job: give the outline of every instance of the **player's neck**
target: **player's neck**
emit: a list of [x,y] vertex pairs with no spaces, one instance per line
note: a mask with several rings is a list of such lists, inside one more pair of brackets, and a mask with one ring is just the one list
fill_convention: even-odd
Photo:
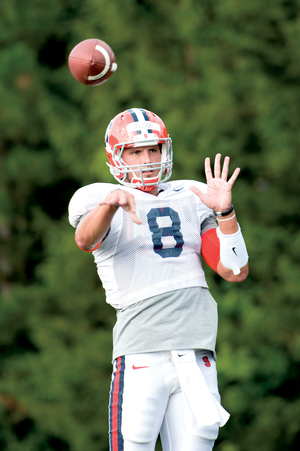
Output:
[[148,193],[156,196],[158,196],[159,192],[158,186],[156,186],[153,190]]
[[145,191],[141,189],[139,189],[147,194],[150,194],[156,196],[158,196],[159,192],[159,190],[158,186],[156,186],[152,189],[154,190],[149,191]]

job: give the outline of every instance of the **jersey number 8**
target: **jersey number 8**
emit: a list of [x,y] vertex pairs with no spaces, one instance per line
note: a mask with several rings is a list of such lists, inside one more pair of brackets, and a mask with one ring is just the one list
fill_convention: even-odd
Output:
[[[147,217],[149,228],[152,233],[152,239],[154,251],[163,258],[174,257],[178,257],[181,253],[184,242],[182,233],[180,231],[181,224],[179,216],[176,211],[169,207],[163,208],[152,208],[147,215]],[[167,216],[171,218],[172,225],[168,227],[159,227],[157,220],[158,217],[165,217]],[[172,236],[176,243],[174,247],[163,247],[162,237],[166,237],[167,236]]]

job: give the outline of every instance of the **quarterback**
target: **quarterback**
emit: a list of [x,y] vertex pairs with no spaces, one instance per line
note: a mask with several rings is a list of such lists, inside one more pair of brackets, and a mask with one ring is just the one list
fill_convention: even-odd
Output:
[[111,451],[154,451],[159,433],[164,451],[211,451],[219,430],[229,418],[229,413],[221,406],[217,380],[215,347],[217,331],[217,304],[209,292],[200,257],[221,277],[230,282],[241,282],[248,276],[248,253],[232,202],[232,188],[240,171],[237,167],[229,179],[229,156],[221,163],[221,155],[217,153],[212,170],[210,159],[205,159],[206,183],[188,180],[170,181],[173,161],[172,141],[162,120],[155,114],[144,109],[134,108],[120,113],[110,123],[105,134],[105,146],[111,172],[118,183],[94,183],[81,188],[72,197],[69,207],[69,222],[76,228],[75,241],[79,248],[93,253],[98,273],[106,293],[107,302],[115,308],[117,319],[113,332],[113,369],[109,405],[109,434]]

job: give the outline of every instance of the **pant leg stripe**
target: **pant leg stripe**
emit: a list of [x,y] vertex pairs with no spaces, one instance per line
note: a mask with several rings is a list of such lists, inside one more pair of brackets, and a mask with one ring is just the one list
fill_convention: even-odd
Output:
[[115,369],[112,382],[110,398],[109,414],[110,436],[110,451],[123,451],[124,447],[123,438],[121,430],[122,422],[122,406],[123,400],[124,378],[125,360],[125,356],[121,356],[116,359],[115,365]]

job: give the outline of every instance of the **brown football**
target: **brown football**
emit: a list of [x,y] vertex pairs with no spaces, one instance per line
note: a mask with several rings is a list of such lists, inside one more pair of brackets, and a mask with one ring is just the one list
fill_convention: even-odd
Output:
[[115,56],[110,46],[103,41],[96,38],[87,39],[77,44],[72,50],[69,55],[68,62],[70,70],[76,80],[85,85],[96,86],[101,84],[108,80],[117,69],[117,65]]

